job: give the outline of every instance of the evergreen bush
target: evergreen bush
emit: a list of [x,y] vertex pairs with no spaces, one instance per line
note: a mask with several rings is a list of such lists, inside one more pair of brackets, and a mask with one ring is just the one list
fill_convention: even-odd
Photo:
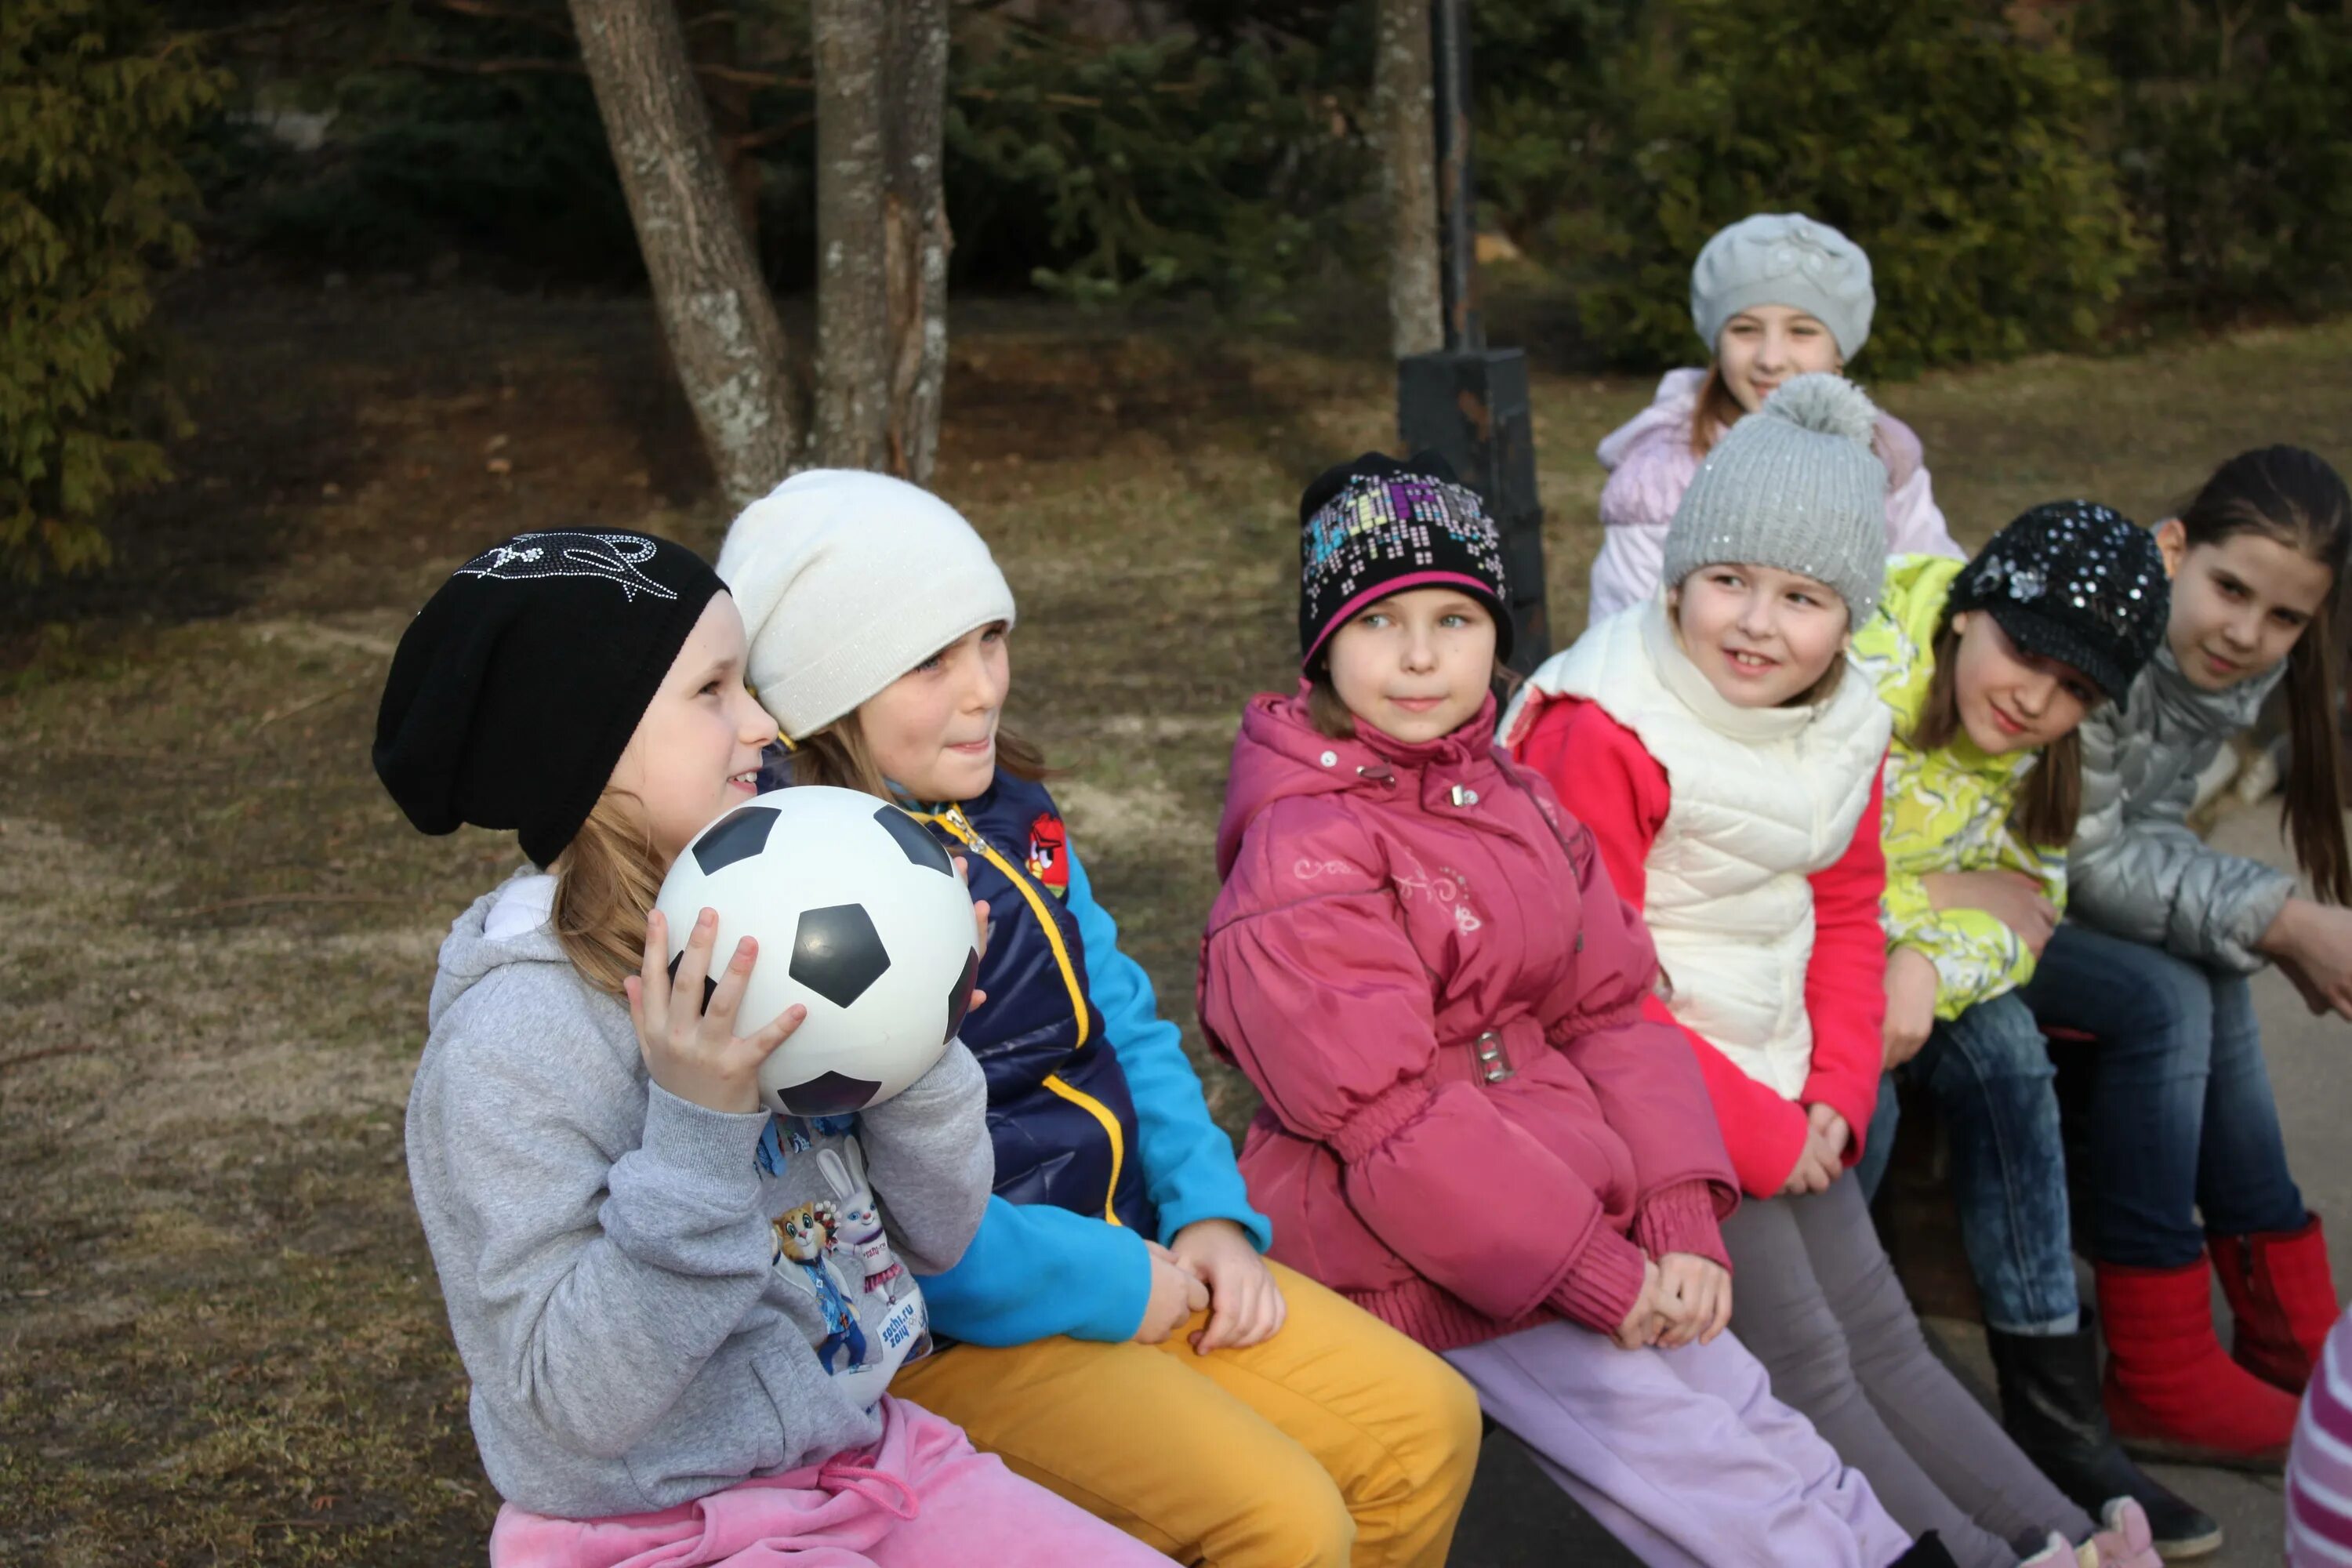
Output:
[[1608,54],[1563,80],[1515,92],[1507,77],[1484,106],[1501,142],[1500,217],[1524,247],[1574,282],[1590,347],[1615,363],[1686,363],[1698,354],[1686,307],[1689,268],[1707,237],[1754,211],[1800,210],[1842,228],[1870,251],[1880,307],[1869,353],[1874,375],[2095,343],[2143,255],[2103,143],[2114,91],[2102,68],[2067,48],[2021,41],[1985,9],[1931,0],[1676,0],[1630,24],[1606,7],[1551,0],[1553,13],[1601,29]]
[[0,570],[24,579],[93,568],[108,559],[99,519],[110,500],[167,474],[161,439],[185,421],[158,367],[152,318],[156,274],[190,258],[195,243],[188,220],[196,193],[180,157],[192,126],[220,100],[224,79],[159,27],[152,7],[132,0],[10,0],[0,7]]
[[2232,0],[2226,5],[2173,0],[2096,0],[2082,43],[2110,62],[2124,89],[2119,169],[2123,184],[2156,247],[2145,293],[2158,312],[2216,319],[2254,310],[2309,313],[2352,305],[2352,8],[2297,5],[2289,0]]
[[1352,205],[1371,192],[1371,161],[1345,109],[1369,91],[1370,53],[1360,56],[1362,83],[1333,79],[1341,54],[1265,34],[1223,41],[1177,32],[1150,41],[1107,44],[1018,24],[961,50],[950,87],[948,124],[950,205],[967,257],[1028,259],[1026,282],[1084,301],[1197,290],[1263,303],[1329,263]]

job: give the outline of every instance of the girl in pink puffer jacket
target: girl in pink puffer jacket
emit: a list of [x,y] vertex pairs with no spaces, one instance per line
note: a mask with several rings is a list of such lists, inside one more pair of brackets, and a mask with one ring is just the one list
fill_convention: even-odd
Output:
[[1693,1052],[1671,1028],[1642,1017],[1657,970],[1647,933],[1613,890],[1589,834],[1494,746],[1490,679],[1510,637],[1497,540],[1476,499],[1429,456],[1404,466],[1373,454],[1318,479],[1302,503],[1302,689],[1253,700],[1244,715],[1217,845],[1223,887],[1204,942],[1199,1000],[1204,1028],[1265,1097],[1240,1162],[1255,1201],[1273,1222],[1273,1253],[1446,1356],[1559,1484],[1651,1563],[1801,1563],[1822,1565],[1950,1563],[1932,1536],[1914,1543],[1802,1417],[1771,1397],[1760,1365],[1727,1332],[1731,1288],[1717,1224],[1738,1194]]
[[[1592,571],[1587,617],[1594,625],[1657,592],[1666,530],[1700,463],[1732,424],[1759,408],[1775,386],[1800,374],[1839,370],[1862,350],[1875,304],[1867,255],[1838,230],[1799,215],[1757,214],[1719,232],[1704,247],[1694,268],[1690,292],[1694,324],[1713,357],[1708,368],[1672,370],[1660,382],[1653,404],[1601,441],[1596,454],[1610,475],[1599,504],[1605,534]],[[1874,447],[1887,470],[1886,553],[1930,553],[1961,557],[1935,501],[1920,440],[1906,425],[1881,412]]]

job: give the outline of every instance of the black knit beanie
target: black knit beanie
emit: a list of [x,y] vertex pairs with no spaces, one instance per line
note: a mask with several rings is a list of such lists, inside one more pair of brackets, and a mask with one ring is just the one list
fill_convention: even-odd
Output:
[[546,868],[572,839],[601,795],[647,706],[713,595],[724,589],[713,570],[692,551],[666,540],[633,533],[554,531],[519,534],[461,566],[420,611],[399,642],[381,701],[373,759],[378,776],[413,825],[427,834],[446,834],[463,825],[518,830],[521,847],[534,863]]
[[2162,640],[2168,615],[2168,582],[2154,535],[2106,507],[2080,500],[2036,506],[2003,527],[1958,575],[1948,601],[1951,612],[1984,609],[2021,649],[2071,665],[2120,705],[2133,680]]
[[1498,532],[1475,491],[1458,483],[1450,463],[1432,450],[1402,461],[1373,452],[1328,469],[1307,487],[1300,502],[1301,541],[1300,645],[1303,663],[1311,664],[1332,631],[1358,608],[1379,598],[1420,586],[1455,586],[1486,605],[1495,623],[1497,658],[1507,659],[1514,641]]

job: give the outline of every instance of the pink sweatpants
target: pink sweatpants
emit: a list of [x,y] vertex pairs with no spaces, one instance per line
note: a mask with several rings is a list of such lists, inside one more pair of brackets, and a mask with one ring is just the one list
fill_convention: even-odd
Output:
[[1055,1568],[1081,1563],[1108,1568],[1165,1567],[1167,1560],[1122,1532],[1007,1470],[998,1457],[976,1452],[960,1427],[916,1405],[884,1395],[884,1432],[876,1448],[777,1476],[756,1479],[659,1512],[583,1521],[550,1518],[506,1503],[497,1518],[490,1542],[490,1568]]

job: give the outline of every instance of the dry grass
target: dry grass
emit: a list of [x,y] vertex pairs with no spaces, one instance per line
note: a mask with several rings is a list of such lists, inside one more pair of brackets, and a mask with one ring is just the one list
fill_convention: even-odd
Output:
[[[643,305],[452,296],[302,296],[243,285],[183,309],[215,376],[184,481],[129,521],[122,568],[100,584],[0,599],[0,875],[14,912],[0,953],[0,1561],[63,1565],[235,1562],[434,1563],[478,1559],[492,1507],[465,1427],[465,1391],[406,1194],[398,1132],[435,942],[451,914],[515,859],[491,835],[423,840],[398,823],[365,761],[377,681],[404,617],[450,564],[498,534],[530,525],[630,524],[712,544],[719,526]],[[1390,437],[1389,371],[1376,357],[1038,311],[1000,310],[961,323],[940,488],[991,536],[1023,602],[1013,721],[1072,771],[1062,791],[1097,886],[1174,1014],[1185,1019],[1232,717],[1247,691],[1288,679],[1296,489],[1316,467]],[[2086,491],[2147,517],[2237,446],[2288,438],[2326,448],[2352,426],[2352,329],[2343,325],[2181,346],[2124,360],[2043,362],[1886,389],[1886,402],[1922,431],[1945,505],[1968,540],[2032,501]],[[1580,625],[1598,436],[1646,398],[1638,382],[1540,376],[1535,393],[1557,625]],[[1247,1089],[1212,1065],[1212,1099],[1230,1124],[1247,1115]]]

